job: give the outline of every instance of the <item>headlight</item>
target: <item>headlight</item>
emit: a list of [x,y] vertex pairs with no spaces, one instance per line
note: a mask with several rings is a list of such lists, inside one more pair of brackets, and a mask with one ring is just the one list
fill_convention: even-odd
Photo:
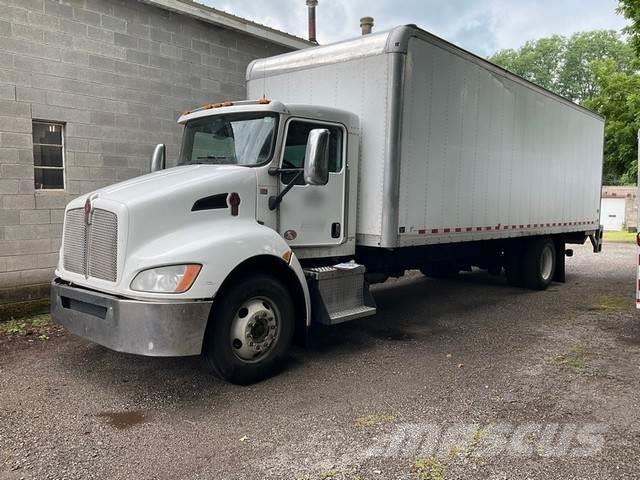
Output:
[[159,267],[145,270],[137,274],[130,286],[131,290],[159,293],[182,293],[187,291],[191,287],[195,280],[201,269],[201,265],[193,264],[178,265]]

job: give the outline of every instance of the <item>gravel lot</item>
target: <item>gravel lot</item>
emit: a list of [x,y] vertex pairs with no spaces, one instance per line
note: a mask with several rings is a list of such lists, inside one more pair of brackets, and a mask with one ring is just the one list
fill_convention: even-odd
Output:
[[449,281],[435,281],[416,274],[377,287],[374,292],[379,308],[378,316],[335,327],[324,335],[319,349],[293,351],[286,371],[278,377],[250,387],[230,386],[208,375],[197,358],[155,359],[118,354],[67,334],[33,341],[9,340],[0,344],[0,479],[38,478],[181,479],[365,479],[534,478],[547,479],[640,478],[640,322],[634,306],[635,245],[607,244],[602,255],[592,255],[588,246],[577,248],[575,257],[568,260],[568,282],[541,293],[508,288],[504,279],[477,272]]

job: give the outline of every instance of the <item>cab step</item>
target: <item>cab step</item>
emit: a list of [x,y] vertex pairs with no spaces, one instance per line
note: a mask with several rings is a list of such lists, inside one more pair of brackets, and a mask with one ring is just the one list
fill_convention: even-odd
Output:
[[375,303],[369,291],[369,287],[364,278],[366,267],[353,263],[347,263],[331,266],[315,267],[304,270],[307,280],[311,297],[312,313],[312,322],[328,325],[333,325],[368,316],[374,315],[376,311]]

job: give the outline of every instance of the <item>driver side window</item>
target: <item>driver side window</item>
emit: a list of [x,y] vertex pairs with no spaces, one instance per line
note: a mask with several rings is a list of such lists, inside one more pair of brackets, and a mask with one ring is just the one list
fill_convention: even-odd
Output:
[[[340,172],[342,168],[342,128],[335,126],[299,121],[293,121],[289,123],[283,157],[282,168],[293,169],[300,169],[304,168],[304,160],[307,142],[310,131],[314,129],[328,129],[330,133],[329,148],[329,173],[335,173]],[[295,175],[295,173],[284,173],[282,176],[282,182],[286,184],[290,183]],[[296,181],[296,185],[303,185],[305,180],[301,177]]]

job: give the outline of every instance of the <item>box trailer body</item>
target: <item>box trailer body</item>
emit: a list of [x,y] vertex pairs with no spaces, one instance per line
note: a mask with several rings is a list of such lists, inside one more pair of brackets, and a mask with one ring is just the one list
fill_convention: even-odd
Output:
[[118,351],[155,356],[193,355],[202,353],[214,372],[235,383],[251,383],[276,371],[293,339],[310,340],[321,325],[331,325],[375,314],[376,307],[368,286],[415,268],[432,277],[452,276],[475,267],[506,276],[511,285],[543,290],[554,280],[564,282],[566,244],[592,241],[595,253],[601,249],[600,202],[604,119],[411,25],[386,32],[252,62],[247,70],[248,100],[216,102],[183,113],[178,120],[185,128],[177,166],[165,169],[165,149],[161,143],[152,154],[151,173],[77,197],[66,207],[62,247],[51,294],[52,318],[72,332]]
[[253,62],[247,70],[249,99],[264,95],[288,103],[335,107],[353,112],[359,117],[361,134],[356,231],[358,245],[387,248],[580,231],[599,227],[604,121],[601,117],[417,28],[403,27],[346,42],[287,54]]

